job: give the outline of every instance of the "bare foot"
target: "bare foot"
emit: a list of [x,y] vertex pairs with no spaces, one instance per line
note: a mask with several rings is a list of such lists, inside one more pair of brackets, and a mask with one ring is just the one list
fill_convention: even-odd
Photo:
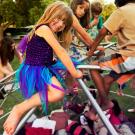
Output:
[[118,97],[119,96],[123,96],[124,95],[121,89],[120,88],[117,92]]
[[19,122],[22,116],[22,111],[21,113],[19,107],[15,106],[12,110],[10,114],[5,122],[3,126],[4,127],[4,131],[9,135],[13,135],[14,132],[17,126],[17,125]]

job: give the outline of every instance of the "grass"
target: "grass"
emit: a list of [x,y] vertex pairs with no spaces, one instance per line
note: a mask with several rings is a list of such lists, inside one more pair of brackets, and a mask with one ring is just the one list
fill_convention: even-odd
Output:
[[[113,98],[117,99],[122,109],[125,113],[130,119],[135,119],[135,114],[133,113],[129,113],[126,111],[130,108],[135,108],[135,90],[132,90],[129,85],[130,85],[131,80],[130,82],[129,80],[127,88],[125,88],[124,93],[127,94],[134,96],[134,98],[131,98],[123,96],[118,96],[115,94],[110,93],[112,94],[110,94],[111,98]],[[114,84],[111,89],[112,90],[116,92],[117,90],[118,89],[116,84]]]

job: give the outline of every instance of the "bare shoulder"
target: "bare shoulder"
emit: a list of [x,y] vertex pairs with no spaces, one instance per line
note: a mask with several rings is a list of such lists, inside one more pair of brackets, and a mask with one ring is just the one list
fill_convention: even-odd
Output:
[[44,34],[50,32],[51,30],[47,25],[43,25],[41,26],[34,32],[38,35],[42,35],[44,32]]

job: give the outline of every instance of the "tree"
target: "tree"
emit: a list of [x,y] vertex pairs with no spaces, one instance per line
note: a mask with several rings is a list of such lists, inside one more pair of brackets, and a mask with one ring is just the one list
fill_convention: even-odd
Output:
[[0,4],[0,42],[3,37],[3,34],[6,29],[7,29],[9,25],[14,24],[16,16],[16,12],[17,14],[16,9],[15,3],[11,0],[7,0],[5,1],[1,1]]
[[44,11],[47,6],[55,1],[56,0],[44,0],[40,1],[40,4],[38,4],[34,3],[34,6],[30,9],[29,10],[29,19],[31,24],[35,24],[37,21],[42,15]]
[[0,3],[0,40],[2,39],[4,34],[3,34],[5,30],[9,27],[9,25],[13,24],[17,27],[28,26],[26,25],[31,25],[30,19],[29,18],[29,14],[30,16],[29,10],[35,6],[35,5],[37,6],[38,5],[39,10],[40,8],[40,1],[36,0],[14,0],[14,3],[13,0],[1,0]]
[[[30,9],[29,12],[29,17],[30,19],[29,20],[31,24],[35,24],[35,21],[36,23],[39,18],[40,18],[44,11],[47,6],[52,3],[58,0],[42,0],[40,3],[40,5],[41,6],[36,6],[39,5],[39,4],[34,4],[35,6],[32,6],[34,7]],[[59,1],[63,1],[67,3],[68,3],[71,1],[69,0],[61,0]]]
[[[3,37],[3,34],[5,30],[10,26],[8,25],[14,24],[14,26],[18,27],[22,27],[35,24],[35,23],[40,17],[43,13],[45,9],[48,5],[48,4],[52,3],[58,0],[0,0],[0,41]],[[70,0],[60,0],[69,3]]]
[[[41,6],[42,1],[40,0],[16,0],[16,3],[17,11],[21,17],[21,19],[20,17],[18,21],[17,19],[16,25],[20,27],[21,25],[21,27],[24,26],[30,25],[34,23],[35,22],[31,22],[30,19],[30,11],[32,8],[39,9],[40,12]],[[38,15],[36,14],[37,12],[34,13],[35,10],[33,10],[33,14],[34,16]],[[24,20],[21,20],[22,19]]]
[[113,4],[106,4],[106,6],[105,4],[102,12],[102,15],[104,19],[104,21],[107,20],[107,19],[112,13],[116,8],[117,7]]

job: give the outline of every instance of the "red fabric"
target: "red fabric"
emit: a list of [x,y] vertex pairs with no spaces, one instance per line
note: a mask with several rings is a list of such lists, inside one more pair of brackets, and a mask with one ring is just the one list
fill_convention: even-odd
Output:
[[88,135],[87,131],[83,128],[82,128],[80,124],[74,121],[72,122],[66,127],[66,131],[71,134],[74,135]]
[[80,135],[80,134],[82,130],[81,126],[78,126],[74,132],[74,135]]
[[111,108],[108,113],[109,115],[110,113],[110,119],[109,117],[110,122],[114,125],[120,125],[121,123],[121,121],[119,117],[115,115],[113,111],[112,110]]
[[66,125],[67,127],[67,122],[70,117],[66,112],[56,112],[52,114],[50,119],[53,120],[57,121],[56,122],[56,125],[55,130],[65,129]]
[[66,131],[68,131],[69,132],[71,127],[77,122],[73,121],[66,127]]
[[25,129],[25,135],[52,135],[52,129],[38,128],[30,127],[26,126]]

